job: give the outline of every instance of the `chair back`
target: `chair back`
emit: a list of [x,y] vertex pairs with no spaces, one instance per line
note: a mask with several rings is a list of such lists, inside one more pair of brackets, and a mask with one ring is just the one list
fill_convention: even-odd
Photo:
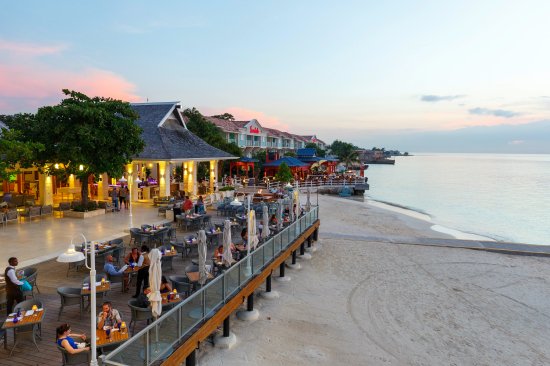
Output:
[[[103,278],[107,279],[107,275],[104,273],[97,273],[95,277],[95,282],[100,282]],[[85,284],[90,284],[90,276],[87,276],[83,278],[82,282],[83,286]]]
[[[57,348],[61,352],[62,356],[63,365],[79,365],[85,363],[90,364],[91,360],[91,351],[85,351],[73,354],[68,353],[67,351],[56,342]],[[73,337],[74,341],[82,342],[83,340],[78,337]]]
[[63,306],[80,304],[81,302],[81,288],[61,287],[57,288],[57,292],[60,296],[61,302]]
[[182,293],[186,295],[184,296],[188,296],[191,292],[191,288],[192,286],[189,282],[188,278],[183,276],[169,276],[169,280],[170,280],[172,284],[172,288],[176,290],[178,293]]
[[131,313],[131,320],[134,321],[146,320],[151,319],[153,318],[152,311],[150,307],[145,308],[137,306],[137,300],[132,299],[128,301],[128,306],[130,307]]

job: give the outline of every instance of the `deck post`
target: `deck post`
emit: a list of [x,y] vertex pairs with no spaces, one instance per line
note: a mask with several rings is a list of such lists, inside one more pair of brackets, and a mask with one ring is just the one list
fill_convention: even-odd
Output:
[[223,322],[223,335],[217,335],[214,339],[214,343],[215,347],[228,349],[232,347],[236,342],[236,338],[235,334],[230,331],[230,316],[227,316]]
[[196,364],[196,350],[193,350],[186,358],[185,365],[188,366],[195,366]]
[[291,278],[287,276],[285,278],[285,267],[286,263],[283,261],[279,266],[279,277],[276,278],[276,281],[279,282],[283,282],[290,281],[291,279]]
[[248,295],[247,300],[247,307],[246,311],[242,310],[238,311],[236,315],[239,320],[246,321],[254,321],[258,319],[259,317],[259,311],[255,309],[254,308],[254,292],[253,292]]
[[266,278],[266,289],[264,292],[260,292],[260,296],[265,299],[272,299],[280,297],[277,291],[272,291],[272,273],[270,273]]

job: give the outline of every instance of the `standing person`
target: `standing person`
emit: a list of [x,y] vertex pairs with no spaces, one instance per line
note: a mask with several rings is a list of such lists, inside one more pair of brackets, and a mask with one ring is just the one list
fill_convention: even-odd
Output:
[[117,187],[113,187],[112,191],[111,191],[110,195],[112,199],[112,203],[116,211],[120,211],[119,207],[118,192]]
[[15,256],[8,259],[9,266],[5,270],[6,291],[7,295],[7,315],[13,312],[14,302],[20,303],[24,300],[22,290],[21,292],[20,286],[24,284],[19,280],[16,275],[15,268],[18,264],[18,260]]
[[[119,205],[121,210],[123,207],[123,206],[126,206],[126,201],[127,193],[126,186],[122,186],[120,189],[119,194]],[[126,207],[124,207],[124,208],[128,208]]]
[[128,209],[130,204],[129,199],[130,201],[130,193],[128,185],[127,185],[125,186],[124,187],[125,195],[125,199],[124,203],[125,205],[125,209]]
[[197,202],[195,206],[195,213],[198,214],[203,214],[207,213],[205,211],[203,197],[201,196],[199,196],[197,200]]
[[132,298],[137,298],[141,292],[142,284],[144,289],[149,287],[149,267],[150,263],[149,254],[149,247],[146,245],[142,245],[141,249],[141,253],[137,264],[140,268],[138,271],[136,283],[136,290],[135,294]]

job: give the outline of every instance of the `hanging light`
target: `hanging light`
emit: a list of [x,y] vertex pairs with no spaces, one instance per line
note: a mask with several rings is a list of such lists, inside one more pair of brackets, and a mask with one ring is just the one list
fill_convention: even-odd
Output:
[[120,182],[125,183],[127,182],[127,180],[123,175],[119,180]]
[[79,170],[82,171],[84,170],[84,167],[81,163],[79,166]]
[[71,243],[66,251],[57,257],[57,262],[66,263],[72,263],[81,261],[85,259],[84,253],[75,250],[75,246]]

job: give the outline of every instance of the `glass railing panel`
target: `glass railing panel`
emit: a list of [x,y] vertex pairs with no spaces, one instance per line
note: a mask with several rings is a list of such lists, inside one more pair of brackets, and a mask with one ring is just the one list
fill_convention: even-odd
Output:
[[223,277],[219,276],[211,281],[206,287],[204,291],[205,293],[205,313],[208,318],[211,312],[215,310],[219,307],[224,303]]
[[143,350],[145,350],[147,346],[147,332],[144,332],[138,336],[131,337],[131,342],[126,342],[123,347],[117,348],[118,353],[109,355],[111,360],[119,364],[128,365],[147,365],[146,359]]
[[233,294],[233,293],[239,289],[239,282],[240,284],[239,275],[240,273],[238,265],[234,265],[228,269],[224,274],[225,280],[225,294],[226,298]]
[[252,264],[253,272],[255,275],[260,273],[263,267],[264,263],[264,251],[263,246],[253,252],[252,257]]
[[264,264],[269,262],[270,261],[274,258],[274,240],[273,238],[269,240],[264,244]]
[[249,256],[249,257],[239,262],[240,278],[240,285],[243,285],[252,275],[252,256]]
[[282,232],[280,232],[273,238],[274,244],[275,254],[276,254],[280,253],[282,246]]
[[[153,327],[148,330],[148,352],[149,364],[155,361],[169,356],[172,352],[172,346],[179,338],[176,334],[178,325],[177,318],[177,312],[175,312],[168,317],[161,317],[159,321],[155,323]],[[176,313],[175,317],[171,315]]]
[[196,325],[202,321],[203,317],[203,291],[201,291],[195,294],[194,294],[182,305],[180,309],[181,314],[182,332],[183,337],[190,332]]

